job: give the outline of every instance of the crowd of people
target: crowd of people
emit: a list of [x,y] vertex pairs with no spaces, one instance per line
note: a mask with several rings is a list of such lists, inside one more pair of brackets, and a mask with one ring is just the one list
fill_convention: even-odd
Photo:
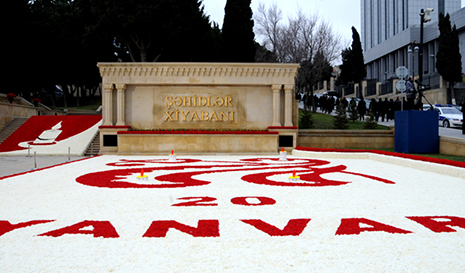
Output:
[[[359,99],[357,98],[351,98],[347,99],[344,97],[340,98],[325,95],[321,96],[314,95],[315,106],[324,113],[331,114],[339,104],[348,112],[355,108],[357,111],[360,120],[364,121],[366,116],[372,113],[376,121],[385,121],[394,120],[395,111],[401,111],[402,103],[399,96],[396,100],[385,98],[384,99],[380,98],[378,100],[372,99],[367,102],[364,98]],[[307,99],[304,94],[302,97],[302,101],[308,100],[306,105],[311,107],[312,103],[309,96]],[[404,110],[408,108],[408,103],[403,97]]]

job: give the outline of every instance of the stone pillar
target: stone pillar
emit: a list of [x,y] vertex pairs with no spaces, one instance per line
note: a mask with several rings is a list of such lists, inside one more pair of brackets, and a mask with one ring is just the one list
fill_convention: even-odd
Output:
[[281,126],[280,117],[280,94],[282,86],[283,85],[272,85],[273,97],[273,126]]
[[117,121],[116,125],[126,125],[125,122],[125,96],[126,84],[118,84],[116,85],[117,93]]
[[113,125],[113,91],[114,87],[113,84],[103,84],[103,101],[102,99],[103,105],[103,121],[102,125],[111,126]]
[[367,94],[367,81],[365,80],[363,81],[362,82],[362,90],[361,88],[363,98],[366,98]]
[[292,119],[292,100],[294,88],[294,85],[286,85],[284,86],[285,96],[285,122],[284,126],[293,126]]
[[335,90],[335,79],[336,78],[332,77],[330,79],[330,90]]

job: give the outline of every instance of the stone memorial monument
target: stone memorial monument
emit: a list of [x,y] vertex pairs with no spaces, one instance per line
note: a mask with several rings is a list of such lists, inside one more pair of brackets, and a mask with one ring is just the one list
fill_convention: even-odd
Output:
[[280,147],[292,148],[296,146],[298,114],[297,102],[295,100],[294,84],[299,64],[226,63],[99,63],[103,89],[103,123],[100,129],[101,154],[166,154],[174,149],[178,153],[202,154],[215,153],[233,153],[276,154]]

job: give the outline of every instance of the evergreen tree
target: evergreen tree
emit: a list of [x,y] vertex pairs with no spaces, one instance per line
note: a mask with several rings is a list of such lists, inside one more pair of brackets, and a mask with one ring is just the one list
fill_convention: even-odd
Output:
[[313,118],[312,112],[310,111],[304,110],[303,112],[303,116],[301,117],[300,128],[303,129],[308,129],[312,128],[314,123]]
[[269,50],[264,46],[260,45],[259,43],[255,42],[256,52],[255,58],[255,62],[264,63],[276,63],[278,62],[276,54]]
[[462,81],[461,70],[462,72],[461,56],[459,46],[459,39],[455,24],[452,29],[449,14],[445,16],[441,13],[439,16],[439,22],[438,24],[440,33],[439,40],[439,49],[438,47],[436,66],[438,72],[449,84],[450,95],[447,96],[447,102],[452,104],[452,99],[455,99],[454,87],[455,83]]
[[341,104],[340,103],[337,107],[336,111],[336,115],[334,118],[334,123],[333,121],[334,126],[338,129],[347,129],[348,127],[348,123],[349,121],[347,117],[346,111],[343,105]]
[[[363,51],[360,39],[360,36],[355,27],[352,27],[353,38],[352,47],[351,61],[352,65],[352,80],[357,83],[361,83],[361,81],[365,78],[367,74],[364,61]],[[359,98],[362,94],[358,94]]]
[[325,80],[329,80],[331,76],[333,69],[331,65],[327,59],[321,51],[320,51],[315,54],[314,60],[305,60],[300,63],[300,68],[296,80],[296,86],[301,90],[305,92],[307,97],[311,98],[311,100],[305,100],[305,110],[311,106],[307,104],[310,102],[314,113],[316,112],[316,107],[314,99],[313,88],[316,84]]
[[[352,27],[352,36],[353,40],[350,48],[344,49],[341,54],[342,59],[341,72],[341,79],[343,83],[347,83],[352,82],[360,84],[367,74],[364,62],[363,50],[361,45],[360,36],[355,27]],[[361,91],[358,95],[358,98],[362,96]]]
[[341,72],[339,77],[338,80],[340,84],[346,84],[352,81],[351,76],[351,69],[352,71],[351,65],[351,61],[350,63],[352,51],[350,47],[345,49],[344,49],[341,54],[342,63],[340,67]]
[[[32,37],[31,25],[33,27],[32,16],[27,0],[2,0],[0,3],[0,10],[4,11],[4,16],[0,16],[0,34],[2,38],[0,45],[0,52],[2,52],[3,79],[2,86],[4,93],[13,93],[25,97],[26,94],[22,94],[21,91],[28,89],[24,84],[24,73],[18,73],[26,69],[30,69],[29,64],[30,59],[33,55],[31,53],[36,47],[36,41]],[[32,69],[26,72],[28,76],[28,83],[34,81],[29,77],[35,77]],[[22,88],[17,88],[19,83],[23,83]]]
[[98,35],[108,33],[124,44],[132,61],[137,62],[170,61],[188,62],[193,61],[215,61],[211,59],[215,54],[215,33],[210,24],[209,17],[205,15],[201,0],[167,0],[163,1],[141,0],[100,0],[98,1],[90,1],[91,16],[95,19],[87,24],[87,28]]
[[251,0],[227,0],[225,10],[222,33],[222,60],[226,62],[255,62],[255,55],[256,51],[254,39],[255,36],[253,30],[254,24],[252,16],[252,11],[250,7],[251,3]]
[[368,117],[366,121],[363,126],[364,129],[375,129],[378,125],[376,121],[375,120],[374,114],[373,112],[369,112]]

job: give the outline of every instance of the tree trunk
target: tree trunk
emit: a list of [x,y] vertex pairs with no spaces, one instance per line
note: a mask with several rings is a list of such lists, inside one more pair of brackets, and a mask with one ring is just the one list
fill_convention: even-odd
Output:
[[449,86],[451,95],[451,104],[457,105],[456,104],[455,94],[455,90],[454,88],[455,82],[449,82]]
[[311,94],[312,110],[313,113],[316,113],[316,107],[314,97],[313,87],[311,90],[311,91],[310,95]]

